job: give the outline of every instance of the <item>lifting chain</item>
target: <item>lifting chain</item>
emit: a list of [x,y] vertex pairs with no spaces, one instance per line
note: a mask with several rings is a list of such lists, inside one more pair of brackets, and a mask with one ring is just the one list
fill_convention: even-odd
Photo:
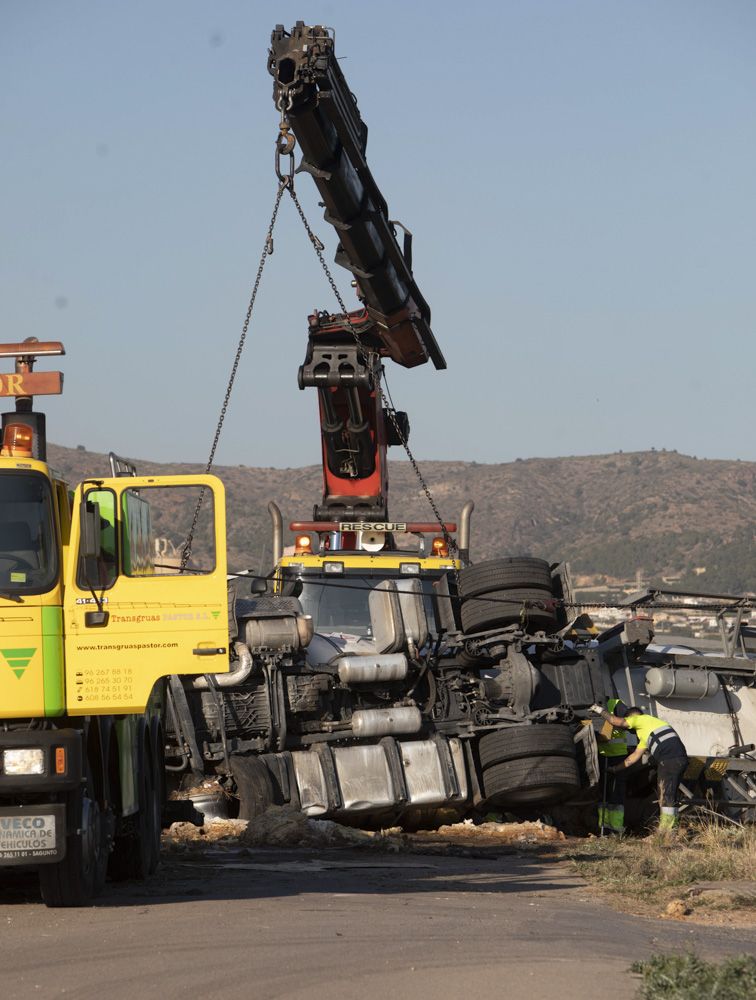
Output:
[[[397,418],[395,409],[388,401],[379,378],[376,381],[376,390],[400,442],[404,449],[427,500],[439,525],[440,530],[452,556],[459,551],[456,541],[450,536],[431,491],[408,444],[407,438]],[[348,312],[345,304],[323,254],[324,245],[311,229],[292,184],[288,190],[307,234],[312,244],[342,313],[350,329],[360,354],[367,367],[371,369],[371,352],[364,344]],[[454,572],[458,582],[456,566]]]
[[[293,191],[295,167],[294,152],[296,138],[291,132],[287,111],[292,106],[293,95],[283,92],[279,97],[277,104],[281,114],[279,126],[279,132],[275,144],[275,172],[280,185]],[[281,158],[285,156],[289,156],[289,162],[286,171],[282,173]]]
[[[314,233],[305,215],[294,188],[295,161],[294,156],[295,138],[291,132],[287,114],[291,99],[287,103],[282,99],[279,107],[281,119],[275,145],[275,168],[278,184],[273,210],[243,326],[205,471],[210,474],[243,350],[266,260],[273,252],[273,233],[283,193],[288,190],[339,306],[349,327],[363,361],[369,369],[373,369],[371,353],[364,344],[350,316],[323,254],[324,245]],[[427,499],[452,557],[458,552],[457,541],[450,536],[430,489],[409,446],[406,435],[397,418],[395,408],[389,403],[378,376],[375,383],[376,391]],[[205,492],[204,487],[199,496],[188,535],[182,550],[180,573],[185,572],[192,552],[193,541]],[[283,171],[281,161],[282,156],[289,156],[289,166]],[[454,575],[458,584],[458,573],[455,566]]]
[[[204,474],[209,474],[213,466],[215,454],[217,448],[241,358],[262,276],[267,259],[274,251],[273,234],[283,193],[288,185],[280,177],[271,217],[267,230],[265,240],[234,360]],[[191,555],[194,536],[206,490],[203,486],[199,496],[188,535],[182,550],[180,572],[184,573]],[[276,147],[276,167],[278,173],[278,141]]]

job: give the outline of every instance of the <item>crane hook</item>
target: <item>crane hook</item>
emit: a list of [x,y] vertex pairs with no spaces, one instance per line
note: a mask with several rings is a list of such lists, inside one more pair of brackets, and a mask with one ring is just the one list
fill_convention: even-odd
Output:
[[[280,184],[293,190],[295,166],[294,153],[296,142],[295,136],[290,131],[290,127],[285,115],[282,115],[279,131],[275,144],[275,172]],[[286,173],[282,173],[281,166],[281,156],[289,156],[289,163]]]

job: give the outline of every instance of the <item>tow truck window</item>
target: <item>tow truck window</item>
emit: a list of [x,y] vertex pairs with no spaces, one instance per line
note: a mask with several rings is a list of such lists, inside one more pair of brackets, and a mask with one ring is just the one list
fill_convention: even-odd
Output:
[[306,576],[302,578],[303,588],[299,599],[306,614],[312,615],[315,631],[322,633],[347,633],[360,636],[372,636],[368,598],[371,587],[375,585],[375,580],[356,576],[341,580],[329,580],[325,583],[308,580]]
[[211,573],[215,567],[215,540],[213,495],[211,490],[197,486],[144,487],[138,491],[128,490],[122,494],[121,514],[122,567],[124,573],[129,576],[156,576]]
[[49,481],[39,473],[24,473],[13,471],[0,473],[0,591],[13,594],[40,593],[50,589],[58,580],[58,559],[54,528],[52,498]]

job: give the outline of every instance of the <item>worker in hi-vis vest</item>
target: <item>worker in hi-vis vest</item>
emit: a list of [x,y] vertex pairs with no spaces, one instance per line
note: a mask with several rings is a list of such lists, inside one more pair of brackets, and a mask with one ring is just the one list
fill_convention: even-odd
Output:
[[[624,768],[619,767],[628,755],[626,730],[614,727],[609,739],[598,742],[599,761],[604,777],[604,795],[598,806],[598,822],[600,830],[620,834],[624,833],[624,815],[626,780]],[[629,708],[618,698],[611,698],[607,700],[608,713],[623,719],[627,714]]]
[[626,757],[621,766],[626,769],[643,758],[646,753],[656,767],[660,809],[660,831],[674,830],[678,825],[677,797],[681,778],[688,764],[688,759],[685,747],[676,731],[665,721],[644,713],[641,708],[631,707],[623,719],[595,704],[590,710],[610,722],[616,728],[634,731],[638,738],[638,747]]

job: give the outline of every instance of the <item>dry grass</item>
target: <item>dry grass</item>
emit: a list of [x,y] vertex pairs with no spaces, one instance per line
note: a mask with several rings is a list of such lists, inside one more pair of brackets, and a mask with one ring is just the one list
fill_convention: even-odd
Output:
[[756,899],[746,892],[714,895],[690,895],[692,887],[705,883],[756,883],[756,827],[743,828],[712,822],[690,823],[673,841],[658,834],[642,840],[606,838],[586,841],[567,857],[579,874],[626,905],[650,904],[658,910],[682,895],[687,898],[686,915],[695,910],[738,911],[741,916],[753,918]]

